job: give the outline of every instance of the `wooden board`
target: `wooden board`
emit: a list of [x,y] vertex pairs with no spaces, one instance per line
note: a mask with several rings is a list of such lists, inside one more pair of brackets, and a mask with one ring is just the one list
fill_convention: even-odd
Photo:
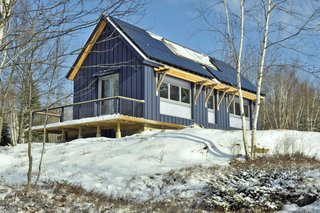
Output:
[[73,69],[69,77],[67,78],[70,80],[74,80],[74,79],[80,68],[90,52],[97,40],[106,26],[106,22],[104,21],[103,20],[100,24],[99,28],[97,30],[90,41],[87,45],[84,52],[82,54],[75,67],[73,67]]
[[[154,68],[155,73],[156,72],[161,72],[165,70],[167,74],[168,75],[184,80],[197,84],[201,84],[202,82],[205,87],[214,87],[215,90],[222,91],[229,90],[227,91],[233,93],[235,92],[237,97],[238,95],[237,88],[234,87],[223,83],[217,83],[217,81],[210,79],[194,74],[175,68],[169,67],[170,66],[166,66],[162,67]],[[257,94],[242,90],[243,97],[250,100],[256,100],[256,95]],[[262,99],[264,98],[263,96]]]
[[[105,120],[101,120],[86,122],[74,124],[69,124],[63,125],[63,121],[60,126],[46,128],[47,132],[54,133],[61,133],[63,129],[64,130],[68,131],[77,131],[80,127],[85,130],[87,128],[93,129],[97,127],[98,126],[101,128],[108,128],[115,129],[117,124],[120,123],[121,127],[121,129],[133,129],[135,128],[140,129],[144,126],[142,125],[149,125],[155,128],[161,129],[165,128],[172,129],[181,129],[186,127],[182,125],[150,120],[142,118],[122,115],[114,119]],[[32,131],[42,132],[44,128],[39,128]]]

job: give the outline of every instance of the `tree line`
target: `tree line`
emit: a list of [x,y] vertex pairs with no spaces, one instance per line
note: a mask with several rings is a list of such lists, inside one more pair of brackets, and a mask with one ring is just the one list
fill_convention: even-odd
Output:
[[[0,125],[0,142],[14,144],[28,142],[28,153],[29,165],[27,181],[27,193],[30,189],[32,184],[33,159],[31,150],[32,142],[36,136],[31,132],[32,122],[32,112],[37,109],[62,104],[69,101],[72,94],[72,90],[66,81],[65,76],[68,70],[72,68],[69,62],[85,47],[73,46],[74,40],[86,29],[95,26],[99,20],[102,13],[120,18],[143,16],[145,0],[20,0],[1,0],[0,5]],[[46,135],[44,131],[43,138],[43,149],[41,155],[42,160],[45,148]],[[36,182],[38,181],[41,171],[41,161],[40,161]],[[49,119],[45,115],[44,122]]]

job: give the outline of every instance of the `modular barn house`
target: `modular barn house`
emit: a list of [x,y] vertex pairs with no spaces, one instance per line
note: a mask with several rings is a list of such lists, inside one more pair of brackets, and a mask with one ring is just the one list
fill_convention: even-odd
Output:
[[[44,127],[50,133],[61,134],[63,140],[79,137],[99,136],[116,137],[127,135],[146,129],[179,129],[195,123],[206,128],[231,129],[241,129],[240,109],[236,85],[237,85],[235,69],[229,65],[214,58],[195,51],[147,31],[109,16],[102,16],[66,78],[74,82],[73,104],[62,106],[52,107],[46,110],[39,110],[34,112],[34,131],[43,131]],[[242,76],[242,87],[245,100],[245,112],[248,129],[251,126],[256,87]],[[50,122],[46,125],[40,122],[46,113]]]

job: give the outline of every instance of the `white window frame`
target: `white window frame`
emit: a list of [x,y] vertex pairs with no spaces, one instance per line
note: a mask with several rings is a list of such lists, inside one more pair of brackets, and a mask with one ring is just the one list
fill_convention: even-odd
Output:
[[[215,107],[216,101],[216,96],[214,94],[214,90],[211,95],[212,98],[213,96],[213,109],[212,109],[208,107],[208,103],[209,102],[205,103],[205,106],[208,110],[208,123],[215,124],[216,124],[216,115],[215,117],[216,109],[216,105]],[[208,92],[206,88],[205,92],[206,96]],[[213,117],[213,119],[209,119],[211,118],[212,115]]]
[[[236,113],[235,108],[235,103],[239,103],[240,105],[240,102],[239,97],[236,97],[236,99],[235,97],[233,101],[232,99],[232,102],[229,107],[230,109],[232,106],[233,110],[232,109],[233,113],[229,112],[231,113],[228,114],[236,116],[241,117],[241,115],[234,114]],[[248,106],[248,116],[249,117],[245,116],[246,119],[250,119],[250,104],[248,100],[246,99],[244,99],[244,105]],[[230,111],[232,110],[227,110]]]
[[[167,84],[168,88],[168,98],[161,97],[160,93],[159,95],[160,99],[160,114],[176,117],[179,117],[187,119],[192,119],[192,97],[191,84],[188,82],[182,81],[182,80],[170,77],[166,77],[162,84]],[[171,85],[175,86],[179,88],[179,101],[171,99],[171,93],[170,95],[171,89]],[[189,98],[190,102],[188,103],[182,102],[181,92],[181,88],[183,88],[189,90]]]
[[[160,98],[161,99],[159,100],[164,101],[177,104],[187,106],[191,106],[191,101],[192,103],[191,96],[191,89],[189,88],[185,88],[187,87],[180,86],[164,81],[163,83],[167,84],[168,86],[168,98],[161,97],[159,94]],[[170,89],[171,84],[173,86],[175,86],[179,88],[179,101],[175,100],[173,100],[172,101],[170,92],[171,88]],[[189,91],[189,97],[190,103],[186,103],[181,101],[181,88],[188,89]]]
[[119,86],[118,84],[119,88],[119,93],[120,91],[120,84],[119,73],[115,73],[113,74],[107,75],[99,78],[98,85],[98,98],[101,98],[102,92],[102,81],[108,79],[108,78],[112,78],[116,76],[117,76],[119,81]]

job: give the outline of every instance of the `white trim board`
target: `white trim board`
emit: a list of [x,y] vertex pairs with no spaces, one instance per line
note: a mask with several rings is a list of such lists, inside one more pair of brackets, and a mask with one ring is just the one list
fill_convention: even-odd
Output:
[[[241,117],[237,115],[231,114],[230,115],[230,127],[236,128],[238,129],[242,129],[242,124]],[[249,130],[250,128],[250,119],[248,118],[246,118],[246,129]]]
[[180,102],[174,103],[172,102],[174,101],[168,101],[161,99],[160,100],[160,114],[183,118],[187,119],[191,119],[192,115],[191,105],[184,104],[178,103]]

